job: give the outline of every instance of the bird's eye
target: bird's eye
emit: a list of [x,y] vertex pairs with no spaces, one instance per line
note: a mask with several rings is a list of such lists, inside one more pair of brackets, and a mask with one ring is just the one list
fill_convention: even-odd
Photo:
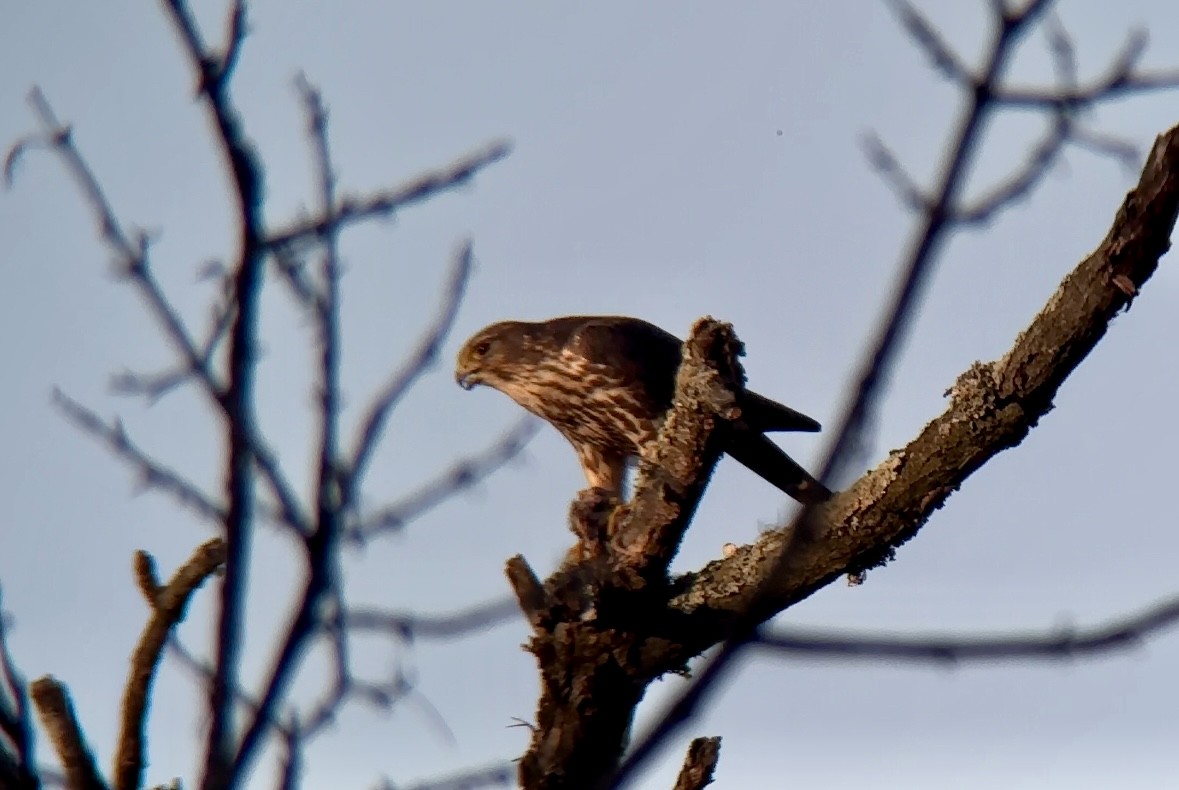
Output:
[[473,350],[474,357],[482,357],[486,355],[490,349],[491,345],[490,341],[484,340],[476,345]]

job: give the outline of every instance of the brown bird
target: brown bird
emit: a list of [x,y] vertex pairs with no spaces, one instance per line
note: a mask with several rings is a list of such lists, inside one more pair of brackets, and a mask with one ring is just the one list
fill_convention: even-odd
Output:
[[[504,321],[484,328],[466,342],[457,356],[456,381],[467,390],[481,383],[503,392],[524,408],[553,425],[573,445],[590,487],[607,489],[620,497],[627,461],[641,454],[641,449],[656,438],[660,424],[673,403],[676,375],[681,359],[681,341],[661,328],[636,318],[609,316],[570,316],[539,322]],[[819,431],[818,421],[753,392],[744,391],[739,398],[740,418],[727,426],[723,446],[726,453],[792,497],[805,503],[826,501],[832,494],[763,434],[775,431]]]

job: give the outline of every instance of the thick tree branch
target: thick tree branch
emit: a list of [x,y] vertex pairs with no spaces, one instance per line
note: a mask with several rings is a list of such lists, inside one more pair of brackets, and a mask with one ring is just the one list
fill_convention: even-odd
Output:
[[[718,637],[720,624],[752,603],[750,594],[764,583],[766,595],[759,617],[768,618],[847,572],[886,562],[894,548],[913,536],[964,480],[993,456],[1019,443],[1052,406],[1057,389],[1103,337],[1115,316],[1127,307],[1157,267],[1160,256],[1168,250],[1179,207],[1179,125],[1157,138],[1136,188],[1127,195],[1101,245],[1072,271],[1004,357],[989,363],[976,363],[950,388],[951,405],[904,448],[897,450],[833,501],[820,516],[816,540],[800,546],[787,559],[781,573],[767,578],[781,546],[790,538],[787,531],[768,532],[757,542],[682,579],[683,589],[670,603],[675,611],[703,615],[693,620],[697,629],[689,654],[675,647],[650,664],[655,673],[671,668]],[[709,614],[717,615],[713,626],[705,625]]]
[[645,633],[668,596],[666,570],[681,541],[721,451],[720,436],[729,421],[739,416],[735,400],[745,381],[737,358],[743,350],[730,325],[706,318],[695,323],[687,340],[677,380],[673,407],[661,425],[657,442],[643,453],[633,501],[615,509],[612,497],[603,503],[591,488],[571,508],[572,528],[580,543],[561,569],[542,586],[521,556],[509,560],[507,572],[521,607],[535,631],[527,649],[537,658],[542,681],[532,741],[519,766],[519,783],[528,790],[593,787],[614,770],[629,734],[634,710],[649,680],[636,671]]
[[[950,139],[929,200],[921,208],[921,216],[899,272],[897,285],[884,320],[872,340],[818,477],[825,482],[842,477],[866,441],[887,372],[895,361],[900,343],[909,326],[918,297],[950,232],[965,223],[956,213],[969,171],[981,139],[984,121],[999,105],[995,100],[1007,66],[1021,38],[1051,4],[1051,0],[1032,0],[1014,9],[997,3],[991,41],[978,76],[965,85],[967,104]],[[824,550],[820,537],[822,522],[842,515],[828,507],[807,507],[782,534],[786,536],[759,559],[764,561],[737,596],[742,602],[735,616],[725,616],[720,648],[698,672],[695,678],[636,743],[615,775],[604,780],[604,785],[624,782],[651,756],[659,743],[690,717],[744,646],[757,637],[758,623],[793,601],[779,599],[777,589],[799,558]],[[1063,107],[1056,109],[1055,121],[1059,131],[1025,168],[1012,177],[1012,189],[984,206],[979,216],[988,217],[1031,188],[1059,149],[1056,140],[1067,140],[1072,117]],[[929,48],[934,61],[946,69],[943,44],[902,18],[920,47]],[[1060,54],[1069,44],[1063,36],[1056,37],[1058,74],[1072,75],[1071,52]],[[1137,56],[1133,51],[1113,67],[1116,72],[1130,74]],[[1134,293],[1134,286],[1123,276],[1120,289]],[[916,16],[904,2],[896,3],[910,16]],[[928,496],[939,503],[949,493]],[[910,514],[893,510],[893,516],[903,519]],[[1169,235],[1173,214],[1164,234],[1164,244]],[[1108,97],[1102,93],[1092,98],[1093,103]],[[977,467],[959,467],[966,475]],[[697,630],[686,641],[696,640]],[[830,580],[815,580],[819,586]],[[857,571],[870,564],[862,562]]]
[[719,425],[739,417],[736,398],[746,382],[738,358],[744,351],[731,326],[708,317],[695,322],[683,347],[683,358],[677,374],[675,404],[660,428],[658,441],[652,446],[650,456],[641,459],[633,500],[614,516],[612,526],[615,560],[633,572],[649,579],[663,579],[688,527],[721,452]]

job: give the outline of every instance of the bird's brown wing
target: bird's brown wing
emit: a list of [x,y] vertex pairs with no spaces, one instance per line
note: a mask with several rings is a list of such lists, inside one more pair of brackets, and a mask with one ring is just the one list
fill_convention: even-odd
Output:
[[764,435],[745,427],[734,426],[726,444],[726,452],[739,462],[793,498],[803,503],[821,503],[831,498],[832,493]]
[[746,390],[741,397],[740,407],[742,413],[741,418],[749,427],[758,432],[792,431],[805,432],[818,432],[821,428],[820,423],[804,414],[754,392]]
[[653,409],[660,413],[670,407],[674,396],[675,378],[681,359],[681,342],[673,335],[648,322],[636,318],[604,316],[600,317],[585,317],[569,334],[564,347],[580,356],[592,365],[605,366],[617,374],[621,381],[639,388]]

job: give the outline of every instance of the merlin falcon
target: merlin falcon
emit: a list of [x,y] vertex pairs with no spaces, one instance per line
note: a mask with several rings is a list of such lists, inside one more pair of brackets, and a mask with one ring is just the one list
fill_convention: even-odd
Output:
[[[677,370],[681,362],[682,342],[673,335],[644,320],[618,316],[569,316],[538,322],[506,321],[492,324],[470,337],[458,354],[455,379],[465,390],[481,384],[501,391],[524,408],[550,423],[573,445],[589,485],[621,496],[627,463],[642,453],[642,448],[656,439],[660,425],[673,403]],[[740,418],[724,426],[723,451],[799,502],[814,503],[828,500],[832,494],[766,436],[766,432],[820,430],[818,421],[749,390],[739,395]]]

